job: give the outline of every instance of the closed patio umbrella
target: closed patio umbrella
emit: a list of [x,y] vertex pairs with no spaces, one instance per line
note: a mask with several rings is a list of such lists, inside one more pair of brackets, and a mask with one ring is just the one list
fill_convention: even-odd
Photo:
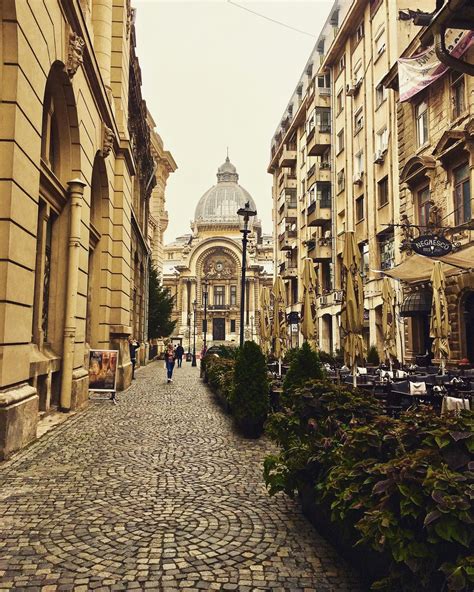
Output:
[[397,356],[396,346],[395,315],[394,290],[391,281],[388,277],[384,277],[382,284],[382,320],[383,342],[383,348],[386,358],[390,365],[390,371],[392,368],[392,362]]
[[435,261],[431,278],[433,292],[431,312],[430,329],[430,336],[433,340],[432,349],[436,358],[440,359],[442,372],[444,375],[445,362],[450,356],[450,350],[449,341],[450,331],[447,300],[445,290],[445,278],[441,261]]
[[285,287],[281,276],[277,276],[274,283],[273,290],[273,321],[272,326],[273,348],[274,355],[279,361],[281,375],[281,360],[286,350],[287,340],[286,306],[286,298]]
[[363,325],[363,289],[362,278],[360,272],[361,255],[355,240],[355,236],[353,231],[347,231],[345,234],[345,241],[342,261],[345,278],[343,294],[343,302],[341,314],[341,325],[343,333],[343,344],[345,364],[351,368],[354,386],[356,386],[356,373],[357,363],[363,363],[365,358],[365,347],[362,335]]
[[301,331],[305,340],[316,346],[317,339],[316,299],[317,287],[317,280],[313,262],[311,258],[305,258],[304,263],[302,277],[303,294],[302,313],[302,320]]
[[270,319],[270,291],[268,287],[262,287],[260,294],[260,345],[264,354],[268,354],[269,350],[271,334]]

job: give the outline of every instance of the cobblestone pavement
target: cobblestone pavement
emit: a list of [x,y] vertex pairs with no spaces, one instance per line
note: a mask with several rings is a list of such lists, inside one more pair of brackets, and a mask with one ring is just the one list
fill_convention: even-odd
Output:
[[0,590],[57,591],[172,590],[278,590],[330,592],[355,592],[361,590],[353,573],[302,516],[296,503],[281,494],[270,499],[262,482],[262,458],[272,447],[267,440],[246,441],[233,431],[231,420],[220,411],[206,387],[199,381],[197,368],[175,369],[175,382],[166,385],[161,361],[140,370],[132,387],[120,396],[116,406],[107,401],[93,402],[87,411],[75,416],[0,466]]

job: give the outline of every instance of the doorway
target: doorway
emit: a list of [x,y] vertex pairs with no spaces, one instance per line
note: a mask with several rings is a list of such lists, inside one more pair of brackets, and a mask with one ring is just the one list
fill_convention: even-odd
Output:
[[225,339],[225,318],[213,318],[213,341],[224,341]]
[[469,292],[466,296],[464,303],[464,316],[465,336],[466,356],[470,363],[474,365],[474,292]]

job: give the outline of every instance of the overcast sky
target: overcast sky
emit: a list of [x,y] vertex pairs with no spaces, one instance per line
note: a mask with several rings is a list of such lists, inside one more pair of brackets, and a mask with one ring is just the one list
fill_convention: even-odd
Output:
[[271,232],[271,177],[267,172],[271,139],[328,14],[332,2],[326,0],[250,2],[235,0],[244,7],[314,35],[313,37],[294,31],[259,17],[224,0],[207,1],[155,0],[133,0],[137,11],[136,21],[137,47],[143,78],[143,95],[156,122],[158,131],[177,162],[178,170],[169,177],[166,197],[170,223],[164,239],[169,242],[179,235],[190,231],[189,224],[193,217],[196,204],[203,193],[215,183],[218,166],[224,162],[227,148],[240,177],[238,182],[253,195],[264,232]]

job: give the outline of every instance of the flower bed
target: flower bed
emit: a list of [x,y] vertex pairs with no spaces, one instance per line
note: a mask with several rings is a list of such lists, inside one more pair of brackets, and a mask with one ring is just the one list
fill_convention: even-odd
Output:
[[[313,381],[287,395],[285,411],[273,415],[268,422],[268,433],[281,447],[281,453],[265,460],[265,478],[271,493],[283,491],[290,495],[300,494],[306,512],[335,545],[362,567],[376,590],[431,592],[445,590],[471,590],[474,582],[474,562],[469,552],[473,542],[472,489],[473,414],[465,411],[460,417],[439,417],[428,409],[406,413],[397,420],[383,415],[381,406],[371,395],[358,391],[353,391],[322,381]],[[357,554],[357,547],[371,551],[372,559],[363,552],[364,562]]]

